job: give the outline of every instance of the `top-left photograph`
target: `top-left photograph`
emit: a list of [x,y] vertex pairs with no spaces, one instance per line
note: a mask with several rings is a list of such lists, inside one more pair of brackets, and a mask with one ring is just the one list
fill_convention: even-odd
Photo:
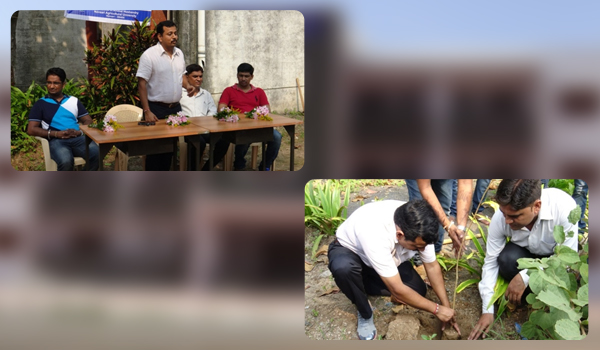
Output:
[[304,166],[305,55],[304,18],[299,11],[107,11],[67,11],[18,11],[11,16],[11,164],[16,170],[27,171],[296,171]]

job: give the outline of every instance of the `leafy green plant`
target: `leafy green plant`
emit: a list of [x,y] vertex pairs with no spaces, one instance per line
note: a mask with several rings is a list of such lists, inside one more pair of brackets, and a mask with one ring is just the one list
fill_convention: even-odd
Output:
[[323,182],[316,180],[310,180],[305,187],[305,225],[315,227],[322,233],[316,237],[313,246],[313,258],[324,235],[334,235],[339,226],[347,217],[347,209],[350,197],[349,186],[346,186],[344,193],[344,200],[341,199],[342,191],[340,184],[333,180],[327,180]]
[[[532,293],[528,295],[526,299],[533,309],[527,322],[522,325],[521,334],[529,339],[557,339],[576,340],[585,338],[588,325],[588,244],[584,245],[582,252],[578,253],[563,244],[566,237],[571,237],[576,233],[572,231],[565,234],[563,226],[555,226],[553,234],[557,244],[554,250],[554,255],[547,258],[537,259],[524,258],[518,260],[518,268],[523,269],[528,269],[529,283]],[[574,225],[580,217],[581,209],[577,207],[569,214],[569,222]]]
[[432,340],[438,335],[435,333],[431,335],[423,335],[425,334],[421,335],[421,336],[423,340]]
[[570,195],[572,195],[574,190],[574,180],[572,179],[550,179],[548,185],[549,188],[558,188],[564,191]]
[[90,115],[104,115],[112,106],[120,104],[131,104],[136,105],[139,100],[136,74],[142,53],[155,43],[154,30],[150,30],[148,19],[141,23],[136,21],[128,30],[122,30],[120,26],[113,30],[109,35],[105,35],[98,46],[94,45],[92,49],[86,50],[84,60],[88,66],[91,79],[86,82],[83,103],[87,106],[94,106],[89,108]]

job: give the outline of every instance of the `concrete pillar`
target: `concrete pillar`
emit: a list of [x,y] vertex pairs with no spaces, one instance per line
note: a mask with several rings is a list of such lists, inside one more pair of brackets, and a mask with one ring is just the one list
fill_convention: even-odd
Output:
[[177,46],[183,51],[185,59],[186,65],[193,63],[197,63],[198,51],[198,11],[173,11],[173,22],[177,25],[178,31],[178,42]]

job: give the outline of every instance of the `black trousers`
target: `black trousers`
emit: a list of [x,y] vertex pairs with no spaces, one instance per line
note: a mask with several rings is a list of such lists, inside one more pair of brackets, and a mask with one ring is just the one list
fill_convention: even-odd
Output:
[[[356,306],[363,318],[370,318],[372,315],[372,310],[367,299],[367,295],[376,295],[391,296],[390,292],[381,278],[374,269],[365,265],[358,255],[341,245],[336,239],[330,244],[328,252],[329,264],[329,268],[337,285],[340,289]],[[410,261],[402,262],[398,268],[398,272],[403,283],[417,292],[422,296],[426,296],[427,286],[413,267]]]
[[[537,255],[532,253],[526,248],[517,245],[509,241],[498,256],[497,260],[499,268],[499,275],[503,277],[508,283],[522,270],[519,270],[517,260],[521,258],[533,258],[538,259],[551,256],[553,254],[543,255]],[[528,285],[522,297],[521,304],[526,303],[525,299],[528,294],[532,292]]]
[[[145,171],[166,171],[170,170],[173,152],[167,152],[169,153],[155,154],[146,156]],[[181,105],[177,104],[170,108],[164,105],[152,102],[149,101],[149,107],[151,112],[155,114],[158,119],[166,119],[166,117],[172,114],[176,114],[177,112],[181,111]]]

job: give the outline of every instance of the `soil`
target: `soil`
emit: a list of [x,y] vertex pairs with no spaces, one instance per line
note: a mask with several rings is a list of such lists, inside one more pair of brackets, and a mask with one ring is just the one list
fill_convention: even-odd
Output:
[[[305,272],[305,334],[312,339],[358,339],[356,331],[357,320],[355,307],[344,294],[339,291],[328,269],[326,252],[311,260],[312,241],[319,232],[312,228],[305,228],[305,260],[313,269]],[[437,335],[434,339],[442,339],[441,324],[437,318],[430,313],[408,306],[399,306],[391,302],[390,297],[378,296],[368,296],[374,310],[374,319],[378,334],[377,339],[384,340],[394,336],[387,334],[391,321],[400,320],[416,318],[420,325],[418,333],[410,339],[423,340],[423,336]],[[472,285],[456,295],[455,307],[457,321],[462,334],[462,339],[466,339],[481,315],[481,299],[476,285]],[[365,204],[374,200],[390,199],[409,200],[406,186],[364,187],[355,193],[351,193],[348,215],[361,205],[362,200]],[[527,307],[521,307],[512,312],[507,311],[494,324],[490,333],[486,339],[521,339],[515,330],[515,321],[522,325],[528,318]],[[447,293],[452,305],[453,295],[456,284],[456,270],[452,269],[446,272],[442,269]],[[458,284],[473,277],[466,269],[459,269]],[[432,288],[428,288],[427,298],[434,301],[439,301]],[[325,237],[320,245],[324,249],[335,237]],[[444,246],[442,254],[450,254],[451,243]],[[472,258],[469,263],[478,268],[476,263]],[[449,340],[450,333],[444,338]]]

